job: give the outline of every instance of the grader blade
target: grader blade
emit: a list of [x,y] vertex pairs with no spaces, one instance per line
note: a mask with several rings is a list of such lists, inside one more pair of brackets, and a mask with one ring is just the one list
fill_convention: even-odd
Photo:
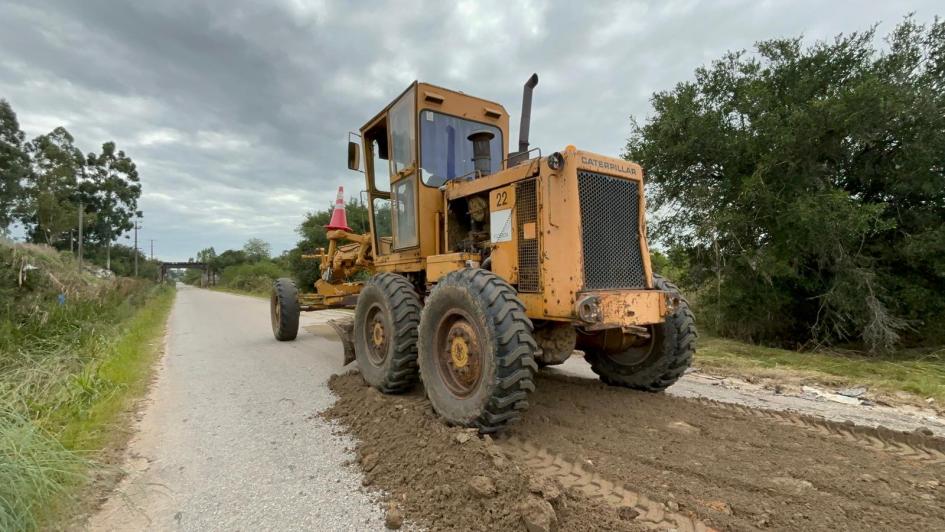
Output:
[[347,365],[355,360],[355,353],[353,341],[353,330],[354,322],[353,317],[349,318],[342,318],[330,320],[327,322],[336,332],[341,339],[344,349],[344,356],[343,365]]

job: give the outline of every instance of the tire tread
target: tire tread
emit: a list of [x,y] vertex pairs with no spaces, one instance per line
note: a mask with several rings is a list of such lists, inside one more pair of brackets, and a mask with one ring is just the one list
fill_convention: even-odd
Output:
[[585,358],[590,363],[592,371],[598,375],[602,381],[610,385],[627,387],[650,392],[658,392],[663,391],[675,383],[691,365],[696,349],[697,333],[694,316],[686,299],[682,296],[678,286],[659,275],[654,274],[654,285],[657,289],[678,294],[680,301],[680,306],[675,313],[668,317],[662,326],[674,328],[676,342],[674,346],[664,346],[662,355],[643,367],[630,372],[611,362],[605,353],[587,352]]

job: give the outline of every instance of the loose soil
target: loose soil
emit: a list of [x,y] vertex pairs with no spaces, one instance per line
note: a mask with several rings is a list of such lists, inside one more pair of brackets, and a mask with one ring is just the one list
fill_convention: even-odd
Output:
[[332,377],[328,385],[340,399],[322,415],[326,418],[344,424],[359,440],[356,453],[367,489],[378,489],[389,510],[422,527],[437,530],[523,530],[526,517],[539,531],[542,515],[554,518],[547,523],[550,530],[646,530],[644,526],[633,523],[626,509],[622,512],[603,501],[586,498],[575,492],[563,489],[555,480],[531,475],[527,468],[510,460],[505,452],[489,437],[479,437],[474,431],[448,426],[438,418],[425,398],[417,392],[407,395],[385,395],[366,385],[358,373]]
[[638,530],[655,528],[748,530],[755,529],[792,530],[945,530],[945,442],[925,435],[866,430],[794,416],[762,415],[747,409],[605,386],[596,381],[540,373],[527,415],[497,441],[442,423],[419,391],[403,396],[385,396],[366,386],[354,372],[331,379],[329,385],[340,400],[322,415],[343,424],[359,441],[357,453],[367,486],[378,491],[393,508],[392,515],[432,530],[517,530],[530,523],[533,530]]

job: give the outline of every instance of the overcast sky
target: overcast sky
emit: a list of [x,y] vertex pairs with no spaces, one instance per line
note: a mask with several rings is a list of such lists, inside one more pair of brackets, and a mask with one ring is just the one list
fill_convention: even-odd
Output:
[[[327,207],[339,184],[352,196],[364,187],[362,175],[345,169],[346,131],[356,130],[412,81],[418,79],[504,103],[517,126],[522,84],[532,72],[539,72],[532,122],[532,145],[551,151],[568,145],[619,156],[629,132],[629,116],[647,117],[650,95],[691,77],[694,69],[731,50],[751,48],[756,40],[803,35],[810,41],[879,25],[884,35],[910,11],[922,23],[943,12],[940,1],[743,1],[491,2],[333,2],[328,0],[192,1],[163,0],[159,2],[0,0],[0,97],[9,100],[29,138],[63,125],[72,132],[83,152],[93,151],[112,139],[137,162],[144,188],[139,207],[145,212],[140,240],[155,239],[155,255],[167,260],[184,260],[211,244],[219,252],[257,236],[271,243],[275,253],[295,245],[295,230],[307,211]],[[510,145],[518,139],[515,125]]]

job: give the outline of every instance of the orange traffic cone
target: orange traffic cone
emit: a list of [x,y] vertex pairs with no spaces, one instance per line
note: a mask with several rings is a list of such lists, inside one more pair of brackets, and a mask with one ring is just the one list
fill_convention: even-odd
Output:
[[335,204],[329,224],[325,226],[326,229],[331,230],[342,230],[348,232],[354,232],[347,224],[343,191],[343,187],[339,186]]

